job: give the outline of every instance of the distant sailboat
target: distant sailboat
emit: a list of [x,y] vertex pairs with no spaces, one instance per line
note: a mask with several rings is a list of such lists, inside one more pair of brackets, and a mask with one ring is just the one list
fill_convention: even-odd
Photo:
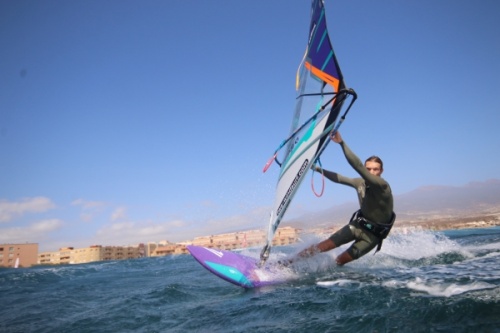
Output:
[[19,257],[17,257],[15,263],[14,268],[18,268],[19,267],[19,263],[20,261]]

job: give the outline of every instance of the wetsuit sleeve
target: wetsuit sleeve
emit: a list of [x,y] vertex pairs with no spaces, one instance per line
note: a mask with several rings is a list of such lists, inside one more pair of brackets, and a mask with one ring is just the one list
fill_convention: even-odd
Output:
[[324,176],[328,179],[336,183],[337,183],[350,186],[354,188],[358,187],[357,186],[355,179],[343,176],[337,173],[328,170],[322,169]]
[[343,140],[340,144],[343,150],[345,156],[348,162],[359,175],[363,178],[368,185],[381,186],[386,186],[386,182],[380,177],[371,174],[366,168],[360,159],[353,153],[345,142]]

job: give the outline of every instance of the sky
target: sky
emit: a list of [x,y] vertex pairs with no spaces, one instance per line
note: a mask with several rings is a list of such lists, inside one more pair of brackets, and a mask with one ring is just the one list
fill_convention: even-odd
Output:
[[[267,227],[278,174],[278,166],[263,174],[262,168],[282,140],[287,137],[295,104],[295,75],[307,42],[310,2],[297,0],[181,1],[84,0],[0,1],[0,243],[39,242],[39,251],[55,251],[65,246],[84,247],[91,245],[132,245],[142,242],[185,241],[199,236]],[[347,85],[355,90],[359,97],[340,130],[348,146],[363,160],[374,153],[384,159],[384,178],[388,180],[396,197],[426,185],[461,186],[471,182],[500,178],[500,137],[498,133],[500,86],[500,2],[493,0],[424,0],[324,1],[331,39]],[[327,181],[323,197],[314,197],[309,174],[284,219],[299,216],[356,200],[355,191]],[[338,146],[331,144],[322,156],[323,167],[355,178]],[[321,178],[313,178],[317,192],[321,189]]]

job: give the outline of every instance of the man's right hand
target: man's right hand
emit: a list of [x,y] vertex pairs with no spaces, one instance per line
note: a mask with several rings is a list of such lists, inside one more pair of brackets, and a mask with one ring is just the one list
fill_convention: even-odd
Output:
[[338,144],[342,143],[343,140],[339,131],[336,131],[334,135],[330,136],[331,140]]

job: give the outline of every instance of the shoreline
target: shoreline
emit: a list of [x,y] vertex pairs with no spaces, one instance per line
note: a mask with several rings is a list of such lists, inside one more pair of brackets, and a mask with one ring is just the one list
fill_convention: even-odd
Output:
[[487,228],[491,227],[500,226],[500,219],[499,214],[492,214],[490,215],[486,215],[470,217],[465,217],[459,218],[455,217],[451,217],[422,221],[401,221],[399,225],[395,225],[394,229],[395,228],[409,227],[413,227],[418,226],[426,229],[438,231],[447,230],[466,229],[483,228]]

